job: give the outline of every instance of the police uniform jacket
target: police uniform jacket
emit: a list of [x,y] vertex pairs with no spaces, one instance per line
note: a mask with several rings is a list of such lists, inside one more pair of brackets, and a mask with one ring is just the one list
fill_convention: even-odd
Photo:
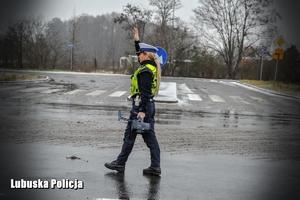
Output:
[[[139,105],[139,111],[142,112],[146,112],[147,110],[148,105],[151,99],[152,100],[154,96],[152,93],[151,95],[152,79],[153,74],[148,70],[144,70],[140,72],[138,76],[138,83],[140,92],[141,100],[140,104]],[[140,65],[150,64],[154,66],[156,66],[156,64],[154,60],[146,60],[142,62],[141,61]],[[135,46],[137,53],[140,49],[139,45],[140,41],[135,41]]]

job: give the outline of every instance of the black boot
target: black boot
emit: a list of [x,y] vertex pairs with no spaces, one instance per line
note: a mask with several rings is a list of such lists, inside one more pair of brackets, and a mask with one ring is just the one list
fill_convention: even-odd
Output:
[[143,170],[143,174],[146,174],[159,176],[161,173],[161,168],[159,167],[150,167],[148,168]]
[[116,160],[114,161],[113,161],[110,163],[105,163],[105,167],[109,168],[107,169],[115,170],[119,172],[122,172],[123,173],[125,169],[125,165],[119,165]]

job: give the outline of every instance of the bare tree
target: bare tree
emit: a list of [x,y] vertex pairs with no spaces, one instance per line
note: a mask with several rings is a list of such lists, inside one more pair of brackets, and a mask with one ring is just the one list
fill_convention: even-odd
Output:
[[181,0],[149,0],[150,4],[151,5],[156,7],[157,8],[156,13],[159,14],[155,17],[158,21],[158,22],[161,26],[162,27],[169,25],[171,25],[170,22],[172,23],[174,19],[174,12],[179,9],[183,7]]
[[[80,28],[76,35],[76,40],[79,41],[80,52],[80,56],[81,57],[77,56],[86,67],[95,69],[95,59],[98,67],[117,67],[120,57],[124,55],[125,51],[129,49],[124,41],[126,38],[126,32],[122,29],[121,25],[114,23],[114,19],[120,15],[117,13],[113,12],[109,14],[99,15],[95,17],[94,16],[85,14],[78,16],[78,25]],[[132,45],[132,39],[131,41],[131,47]]]
[[7,30],[5,37],[6,50],[8,51],[9,56],[12,63],[17,64],[17,68],[23,68],[24,55],[25,43],[26,38],[28,33],[27,28],[28,20],[26,19],[19,19],[21,20],[12,21],[8,27]]
[[[168,53],[169,57],[169,61],[171,61],[173,57],[177,59],[183,59],[186,55],[186,51],[190,48],[193,43],[193,37],[191,31],[187,28],[186,24],[174,15],[175,11],[179,9],[183,6],[180,0],[149,0],[150,6],[154,7],[153,11],[142,9],[136,6],[132,6],[131,4],[127,4],[124,8],[124,12],[119,17],[115,18],[114,23],[125,23],[124,30],[130,30],[130,33],[133,27],[138,27],[140,35],[140,40],[147,43],[160,46],[164,48]],[[162,74],[167,75],[174,74],[175,69],[180,66],[173,63],[169,62],[169,64],[162,68]],[[152,19],[152,13],[155,13],[153,21]],[[132,38],[132,33],[129,37]]]
[[54,18],[49,22],[47,24],[45,35],[46,41],[48,45],[50,53],[49,60],[48,59],[49,64],[52,69],[55,69],[57,64],[58,64],[62,57],[63,58],[68,56],[63,56],[66,51],[65,52],[66,47],[65,43],[63,41],[63,35],[59,33],[64,31],[63,30],[65,29],[63,22],[58,18]]
[[[182,7],[181,1],[179,0],[149,0],[151,5],[155,7],[155,13],[157,14],[155,17],[155,23],[153,23],[155,27],[155,33],[156,37],[152,37],[156,39],[155,40],[154,42],[166,48],[166,49],[169,53],[171,50],[171,46],[170,48],[171,41],[174,37],[176,31],[174,31],[174,25],[175,21],[174,12]],[[176,21],[180,21],[177,18]]]
[[8,46],[6,39],[4,35],[0,35],[0,57],[1,63],[0,61],[1,67],[9,67],[10,58],[9,57],[9,53],[8,49],[6,49]]
[[[116,18],[116,13],[112,13],[112,15],[108,17],[109,22],[110,22],[108,27],[107,30],[109,36],[110,34],[109,42],[107,47],[106,58],[107,63],[113,67],[115,67],[115,65],[119,62],[116,62],[116,58],[115,60],[117,49],[118,49],[117,46],[118,45],[116,36],[117,34],[116,24],[111,22]],[[110,19],[112,18],[113,20]]]
[[228,77],[235,78],[235,71],[240,63],[245,46],[249,46],[257,42],[266,31],[276,31],[276,21],[280,16],[276,10],[272,10],[271,7],[273,0],[212,0],[208,1],[204,0],[199,0],[199,6],[192,11],[195,13],[195,26],[202,40],[203,44],[219,53],[222,57],[225,63],[228,73]]
[[132,39],[132,34],[131,34],[134,27],[137,27],[139,30],[139,35],[141,40],[145,39],[144,38],[145,31],[147,24],[149,24],[151,20],[152,16],[152,12],[149,10],[140,8],[140,7],[129,4],[127,4],[127,5],[123,7],[123,13],[119,14],[121,15],[119,16],[114,19],[114,23],[118,23],[120,24],[124,23],[124,25],[123,27],[126,31],[130,31],[130,39]]
[[185,23],[175,16],[175,11],[183,7],[181,0],[150,0],[150,5],[154,6],[156,15],[155,14],[154,32],[152,36],[153,40],[152,43],[156,44],[165,48],[168,53],[169,59],[169,63],[162,68],[162,74],[167,75],[174,75],[176,68],[180,67],[180,62],[174,62],[174,60],[178,60],[177,61],[185,59],[187,55],[187,51],[194,43],[192,33],[189,29]]
[[6,35],[4,36],[3,41],[4,48],[3,55],[5,55],[6,62],[7,66],[9,62],[17,66],[17,68],[29,67],[34,68],[39,68],[41,65],[45,67],[46,65],[48,53],[48,49],[44,34],[45,28],[45,24],[43,21],[41,16],[36,17],[32,16],[27,18],[16,20],[11,22],[7,29]]
[[191,33],[188,27],[182,22],[178,22],[174,28],[173,31],[174,32],[173,35],[171,43],[172,43],[172,47],[171,45],[173,51],[172,54],[174,62],[173,65],[170,65],[171,75],[171,76],[175,76],[174,75],[175,70],[181,66],[179,61],[184,60],[186,60],[188,57],[188,50],[192,48],[193,45],[195,45],[195,39],[193,35]]
[[26,59],[29,67],[34,68],[39,68],[41,67],[46,69],[47,64],[47,60],[50,52],[46,40],[45,36],[46,24],[43,20],[41,16],[36,16],[38,17],[32,17],[28,18],[27,28],[26,47]]

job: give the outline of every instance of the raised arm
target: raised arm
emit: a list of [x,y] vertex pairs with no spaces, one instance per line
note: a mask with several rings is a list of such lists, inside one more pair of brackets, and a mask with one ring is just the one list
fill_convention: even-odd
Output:
[[138,52],[140,49],[139,45],[140,41],[139,40],[139,36],[138,29],[135,27],[133,30],[134,35],[134,39],[136,52]]

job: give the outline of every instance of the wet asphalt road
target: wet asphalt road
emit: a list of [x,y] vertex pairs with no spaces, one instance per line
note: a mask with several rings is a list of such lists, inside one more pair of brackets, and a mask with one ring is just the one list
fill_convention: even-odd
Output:
[[[126,115],[131,104],[125,101],[126,93],[120,97],[111,98],[107,95],[92,97],[88,97],[84,94],[99,90],[126,91],[128,76],[117,76],[118,82],[110,76],[59,74],[49,74],[53,81],[44,83],[5,85],[0,87],[1,125],[1,170],[0,199],[73,199],[98,199],[102,198],[113,199],[123,198],[138,199],[296,199],[300,197],[298,186],[300,182],[299,164],[299,100],[262,93],[242,87],[230,81],[213,81],[201,79],[165,79],[165,81],[175,81],[178,86],[178,104],[157,103],[156,130],[162,152],[162,173],[160,177],[142,176],[142,169],[149,166],[149,151],[142,141],[141,137],[137,138],[136,144],[127,164],[125,174],[115,173],[105,168],[103,163],[113,161],[119,152],[125,123],[116,121],[119,108]],[[81,180],[84,184],[84,189],[11,189],[11,179],[41,180]],[[187,98],[191,91],[201,96],[203,101],[193,101]],[[210,95],[218,94],[224,102],[213,102]],[[65,93],[80,89],[79,93],[74,95]],[[42,93],[43,89],[55,91],[51,93]],[[81,159],[66,159],[73,155]],[[25,90],[30,88],[40,88],[40,90]]]
[[[129,199],[297,199],[299,195],[299,163],[286,161],[268,162],[264,160],[246,157],[239,157],[227,155],[207,155],[179,154],[171,155],[166,152],[162,153],[162,164],[163,174],[159,177],[142,175],[142,170],[149,162],[149,156],[146,150],[133,152],[128,163],[124,174],[110,171],[104,168],[103,163],[115,156],[119,151],[115,149],[98,149],[86,146],[76,147],[65,145],[53,145],[33,143],[29,144],[7,144],[1,145],[1,151],[11,152],[6,156],[1,155],[6,164],[10,162],[10,169],[3,168],[6,173],[1,175],[1,191],[3,199],[96,199],[101,198],[116,199],[120,198]],[[53,179],[58,180],[67,179],[72,180],[77,179],[84,182],[84,188],[76,190],[70,189],[7,189],[7,184],[12,178],[16,180],[24,179],[29,180],[43,179],[49,181]],[[71,155],[77,155],[82,160],[75,160],[65,159]],[[12,157],[11,153],[15,153],[19,156]]]

